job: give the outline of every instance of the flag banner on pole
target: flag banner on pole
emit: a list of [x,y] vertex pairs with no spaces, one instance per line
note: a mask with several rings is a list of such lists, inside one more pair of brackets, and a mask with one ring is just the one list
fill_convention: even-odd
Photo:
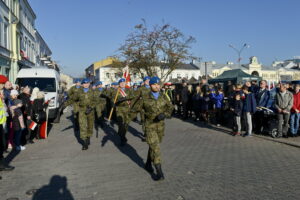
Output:
[[126,66],[123,70],[123,78],[127,79],[126,80],[126,88],[130,88],[130,82],[131,82],[129,70],[129,66],[127,64]]

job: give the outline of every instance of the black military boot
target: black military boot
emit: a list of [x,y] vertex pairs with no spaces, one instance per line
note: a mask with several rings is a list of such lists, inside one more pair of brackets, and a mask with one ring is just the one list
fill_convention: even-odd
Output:
[[152,174],[154,171],[153,167],[152,166],[150,155],[149,151],[148,153],[147,160],[145,164],[145,170]]
[[1,159],[0,160],[0,171],[10,171],[14,170],[15,167],[11,166],[10,166],[5,162],[3,158]]
[[82,150],[87,150],[88,148],[88,139],[86,139],[83,141]]
[[164,175],[161,168],[161,164],[155,164],[155,166],[157,174],[155,180],[155,181],[159,181],[164,180]]

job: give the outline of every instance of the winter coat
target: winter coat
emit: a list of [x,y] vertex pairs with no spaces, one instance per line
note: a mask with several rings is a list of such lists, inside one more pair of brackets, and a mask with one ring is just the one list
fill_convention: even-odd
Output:
[[245,98],[243,100],[243,112],[247,112],[254,113],[256,112],[256,106],[257,108],[256,101],[255,97],[253,93],[247,93],[249,94],[245,94]]
[[291,92],[287,91],[286,92],[283,98],[280,92],[277,92],[275,96],[275,107],[277,110],[280,109],[288,111],[290,111],[293,106],[293,94]]
[[223,101],[224,97],[223,93],[218,93],[214,95],[213,99],[215,107],[215,108],[219,109],[223,107]]
[[294,114],[296,111],[295,112],[296,108],[299,112],[300,110],[300,92],[296,93],[293,95],[293,106],[291,110]]
[[196,111],[200,111],[201,109],[201,103],[202,97],[200,93],[195,93],[192,98],[193,106],[193,110]]
[[262,90],[258,90],[255,95],[258,108],[259,107],[267,107],[268,105],[268,104],[270,97],[270,92],[266,89]]
[[23,93],[21,93],[18,98],[21,100],[22,100],[22,104],[23,104],[22,108],[21,108],[24,115],[28,115],[30,116],[32,112],[31,110],[32,108],[32,104],[30,100],[30,95]]
[[210,98],[208,94],[207,94],[203,96],[201,102],[201,110],[204,111],[208,111],[209,110]]
[[231,107],[231,109],[232,109],[235,116],[241,116],[243,107],[243,103],[242,100],[233,100]]
[[187,87],[183,87],[181,91],[180,96],[181,101],[183,104],[188,103],[189,97],[189,92]]

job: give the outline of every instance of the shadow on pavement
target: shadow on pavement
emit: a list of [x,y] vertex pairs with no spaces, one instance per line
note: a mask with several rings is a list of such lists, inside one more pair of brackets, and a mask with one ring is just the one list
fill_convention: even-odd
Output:
[[128,126],[128,132],[129,132],[134,136],[139,138],[142,139],[144,138],[143,135],[144,134],[140,132],[131,126]]
[[33,195],[32,200],[74,200],[73,196],[67,187],[67,179],[68,178],[57,175],[53,175],[51,179],[49,184],[47,185],[42,186],[40,189],[36,190],[32,190],[27,192],[27,195]]
[[144,163],[143,159],[139,156],[137,152],[131,145],[127,143],[125,146],[122,147],[118,144],[120,144],[119,137],[117,134],[117,132],[111,127],[107,125],[106,124],[103,130],[104,130],[104,137],[103,137],[101,142],[101,146],[104,147],[107,142],[110,141],[117,147],[120,152],[127,156],[140,167],[143,168],[144,168]]
[[78,126],[78,130],[76,130],[75,120],[73,116],[73,114],[72,114],[69,116],[65,118],[68,119],[72,122],[73,125],[70,126],[65,128],[62,130],[61,131],[63,132],[69,130],[73,128],[74,135],[77,140],[77,142],[81,145],[83,144],[83,140],[80,138],[80,134],[79,125]]

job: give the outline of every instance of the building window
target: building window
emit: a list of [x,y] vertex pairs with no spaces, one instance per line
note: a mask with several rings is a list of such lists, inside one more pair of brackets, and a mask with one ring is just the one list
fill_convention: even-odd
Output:
[[9,77],[10,73],[10,68],[4,68],[4,74],[9,80],[10,75]]
[[8,30],[9,32],[8,27],[8,23],[4,23],[4,34],[3,35],[4,39],[4,43],[3,43],[5,48],[9,49],[7,48],[9,48],[8,43],[9,45],[8,40],[8,33],[9,35]]
[[106,73],[106,78],[110,78],[110,74],[108,73]]

